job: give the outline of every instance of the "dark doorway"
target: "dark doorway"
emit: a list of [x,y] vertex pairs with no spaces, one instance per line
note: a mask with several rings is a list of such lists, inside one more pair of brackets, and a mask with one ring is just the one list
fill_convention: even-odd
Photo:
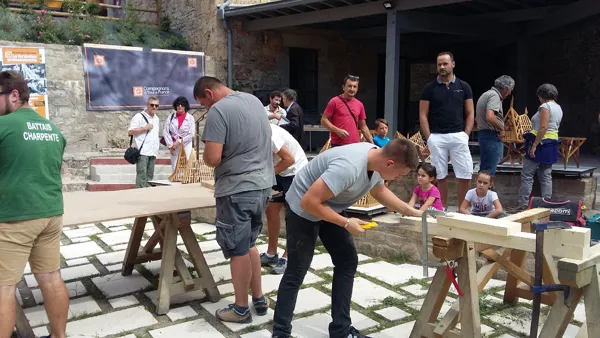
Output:
[[[400,71],[399,78],[400,78],[397,96],[398,94],[398,108],[397,127],[400,132],[405,134],[412,122],[409,115],[406,112],[408,108],[407,99],[408,95],[407,76],[409,73],[406,68],[407,64],[406,60],[401,58],[399,67]],[[379,54],[378,59],[377,82],[377,102],[376,107],[377,111],[376,118],[385,118],[385,94],[386,88],[385,84],[386,70],[386,54]],[[394,134],[391,130],[390,134]]]
[[290,88],[294,89],[298,94],[298,103],[303,109],[306,115],[318,114],[318,50],[314,49],[296,48],[290,48]]

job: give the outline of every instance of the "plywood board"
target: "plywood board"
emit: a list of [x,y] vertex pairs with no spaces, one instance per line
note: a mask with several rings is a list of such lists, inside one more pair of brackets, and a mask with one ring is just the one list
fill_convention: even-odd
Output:
[[468,230],[482,232],[488,234],[503,236],[509,236],[521,232],[521,224],[516,222],[508,221],[501,219],[496,219],[456,213],[448,213],[448,217],[444,216],[437,216],[437,224],[439,225]]
[[198,184],[188,184],[186,185],[166,186],[116,191],[93,192],[85,191],[67,192],[63,193],[64,203],[63,225],[66,227],[99,222],[179,212],[202,208],[215,207],[214,192]]
[[[514,235],[508,236],[503,236],[495,235],[452,227],[442,226],[438,225],[436,219],[430,218],[428,221],[428,234],[432,236],[439,236],[459,239],[503,247],[531,252],[535,252],[535,234],[520,232]],[[396,226],[398,230],[417,232],[422,232],[421,217],[402,217],[397,214],[390,213],[372,219],[380,225],[388,225],[386,228],[393,230]],[[545,239],[544,252],[559,257],[578,259],[582,259],[588,256],[590,251],[589,242],[586,247],[583,242],[581,246],[553,246],[548,244]]]

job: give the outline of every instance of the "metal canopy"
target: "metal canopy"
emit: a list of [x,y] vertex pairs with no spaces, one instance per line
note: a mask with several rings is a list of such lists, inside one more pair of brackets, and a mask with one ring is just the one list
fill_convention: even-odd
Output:
[[[268,3],[239,7],[230,7],[225,12],[225,17],[243,21],[245,31],[255,31],[303,26],[312,28],[343,31],[349,36],[365,37],[385,37],[388,10],[384,6],[384,2],[390,2],[394,4],[393,10],[402,12],[398,17],[401,23],[399,30],[402,33],[423,32],[452,34],[468,36],[481,36],[492,35],[502,28],[498,23],[530,22],[526,27],[536,34],[600,13],[600,0],[389,0],[282,0]],[[548,16],[557,19],[553,24],[549,24]],[[510,35],[517,33],[511,30]]]

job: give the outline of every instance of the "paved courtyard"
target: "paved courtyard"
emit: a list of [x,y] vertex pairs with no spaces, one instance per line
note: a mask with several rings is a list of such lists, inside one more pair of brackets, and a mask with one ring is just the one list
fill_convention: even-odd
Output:
[[[192,225],[223,298],[219,303],[206,302],[201,291],[173,298],[170,312],[163,316],[156,316],[155,309],[160,261],[137,265],[132,276],[122,277],[120,271],[133,220],[128,219],[65,229],[62,241],[62,273],[71,298],[67,331],[69,337],[125,337],[129,338],[190,337],[215,338],[233,337],[254,338],[269,338],[272,327],[273,310],[263,317],[255,316],[252,324],[223,324],[214,317],[214,311],[232,302],[233,290],[228,262],[223,257],[216,242],[214,225],[198,223]],[[422,267],[415,265],[381,260],[361,255],[358,270],[354,285],[352,318],[354,327],[375,338],[397,338],[408,337],[431,280],[422,278]],[[321,245],[317,250],[298,299],[293,324],[295,338],[326,338],[330,319],[331,287],[333,264]],[[523,337],[529,334],[530,301],[523,301],[513,307],[502,304],[502,281],[491,280],[480,298],[483,331],[487,337]],[[25,278],[19,285],[17,296],[38,336],[47,335],[49,326],[43,305],[44,300],[33,276],[27,266]],[[263,269],[263,290],[274,302],[281,276],[269,274],[269,269]],[[579,306],[564,337],[575,337],[578,328],[585,319],[584,306]],[[442,309],[443,314],[450,307],[457,294],[453,293]],[[266,239],[261,237],[258,246],[260,252],[266,251]],[[179,239],[186,263],[190,266],[183,242]],[[153,231],[152,225],[148,222],[145,240]],[[544,315],[549,309],[544,307]]]

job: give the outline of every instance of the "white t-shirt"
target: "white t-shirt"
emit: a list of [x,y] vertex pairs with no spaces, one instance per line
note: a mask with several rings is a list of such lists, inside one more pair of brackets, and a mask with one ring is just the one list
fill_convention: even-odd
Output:
[[150,131],[141,133],[134,137],[135,147],[139,149],[143,142],[143,146],[139,154],[146,156],[152,156],[156,157],[158,155],[159,147],[159,127],[160,119],[156,114],[152,117],[145,111],[135,114],[130,123],[129,130],[140,128],[144,127],[147,123],[142,116],[142,113],[153,127]]
[[285,144],[288,151],[293,155],[295,162],[290,167],[278,174],[279,175],[284,177],[289,176],[293,176],[304,166],[308,163],[307,157],[298,141],[288,132],[284,129],[276,125],[271,124],[272,134],[271,140],[273,156],[273,163],[275,167],[282,159],[277,154]]
[[467,200],[471,203],[471,212],[491,212],[495,210],[493,202],[499,199],[497,193],[489,189],[487,193],[484,197],[479,197],[476,192],[475,188],[468,191],[465,198]]
[[[287,124],[289,123],[282,118],[280,120],[274,119],[269,120],[271,124],[276,125],[282,125]],[[286,117],[287,115],[287,111],[280,106],[279,106],[275,112],[281,114],[282,117]],[[270,114],[274,114],[275,113],[271,112],[270,105],[265,105],[265,110],[268,117]]]

